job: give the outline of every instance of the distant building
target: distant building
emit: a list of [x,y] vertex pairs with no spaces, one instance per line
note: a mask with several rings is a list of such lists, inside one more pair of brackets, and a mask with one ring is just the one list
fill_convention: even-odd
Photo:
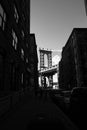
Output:
[[30,75],[31,73],[30,80],[30,85],[32,88],[33,89],[35,90],[33,91],[37,91],[38,85],[38,81],[39,83],[38,78],[38,60],[37,47],[35,36],[35,34],[30,34],[30,48],[29,46],[30,50],[29,53],[29,57],[30,61],[29,59],[30,63],[29,62],[30,66],[29,64],[30,68],[29,66],[30,70]]
[[72,89],[74,87],[87,86],[87,28],[74,28],[67,42],[63,48],[62,53],[61,61],[59,63],[59,87],[63,89]]

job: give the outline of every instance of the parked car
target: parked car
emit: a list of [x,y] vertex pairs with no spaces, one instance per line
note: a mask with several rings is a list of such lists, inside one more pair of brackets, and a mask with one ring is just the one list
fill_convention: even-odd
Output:
[[70,118],[81,128],[82,128],[84,127],[82,126],[87,127],[86,123],[87,113],[87,87],[76,87],[72,89],[70,99],[69,110],[70,114]]

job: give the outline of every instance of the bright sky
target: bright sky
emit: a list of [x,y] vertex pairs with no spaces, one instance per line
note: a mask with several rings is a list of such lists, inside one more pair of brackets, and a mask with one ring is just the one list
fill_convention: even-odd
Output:
[[[66,43],[74,27],[75,28],[86,28],[87,26],[87,18],[85,10],[84,0],[31,0],[31,19],[30,17],[31,22],[30,27],[30,31],[31,33],[35,33],[37,46],[38,47],[37,50],[40,46],[42,48],[56,50],[62,50],[62,48]],[[52,55],[53,57],[57,55],[60,57],[61,53],[60,52],[51,53],[54,55]],[[39,50],[38,52],[38,61],[39,59]],[[55,58],[54,58],[56,60],[60,58]]]
[[[36,42],[39,49],[39,47],[44,48],[46,48],[54,50],[61,50],[62,48],[66,43],[74,27],[79,28],[77,27],[86,28],[87,26],[87,17],[85,11],[85,9],[84,0],[31,0],[31,30],[30,28],[31,33],[35,33],[36,37]],[[61,54],[57,52],[53,58],[53,60],[52,60],[54,64],[57,63],[56,61],[60,58],[58,58],[56,56],[56,54],[59,55]],[[57,79],[57,76],[55,76],[54,79]]]
[[62,48],[66,43],[71,33],[73,28],[76,27],[87,27],[87,19],[85,11],[84,0],[31,0],[31,33],[35,33],[36,37],[36,40],[38,47],[46,48],[51,49],[57,49],[61,50]]

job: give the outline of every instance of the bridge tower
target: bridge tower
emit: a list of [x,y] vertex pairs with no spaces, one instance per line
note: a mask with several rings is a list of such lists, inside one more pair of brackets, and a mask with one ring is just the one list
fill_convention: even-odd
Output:
[[[47,63],[48,61],[47,65],[47,69],[48,68],[52,67],[52,51],[47,49],[47,50],[43,48],[44,49],[39,48],[40,58],[40,70],[43,69],[45,69],[46,68],[45,63],[45,57],[43,56],[47,55]],[[47,77],[49,81],[49,86],[52,87],[53,81],[53,75],[48,75]],[[41,85],[43,88],[44,86],[45,88],[44,83],[46,76],[44,75],[43,77],[41,74]]]

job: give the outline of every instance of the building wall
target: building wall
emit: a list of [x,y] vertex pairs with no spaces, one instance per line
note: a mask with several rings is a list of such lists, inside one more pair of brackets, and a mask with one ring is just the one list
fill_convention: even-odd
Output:
[[38,59],[37,50],[37,46],[35,36],[35,34],[30,34],[30,71],[31,75],[30,79],[30,83],[32,87],[32,90],[34,87],[34,91],[37,91],[38,87]]
[[[0,73],[0,91],[18,91],[22,89],[25,89],[26,85],[27,81],[26,80],[27,67],[26,63],[27,61],[28,63],[27,58],[29,59],[29,51],[30,37],[29,39],[30,33],[30,1],[28,0],[4,0],[6,1],[1,0],[0,3]],[[29,85],[29,84],[27,85],[28,87]]]
[[87,69],[85,64],[87,63],[87,37],[86,39],[87,33],[87,29],[75,28],[72,32],[67,42],[63,48],[62,52],[62,56],[61,60],[59,64],[59,87],[65,89],[72,89],[74,87],[78,86],[78,87],[83,85],[81,84],[86,84],[87,71],[85,70]]
[[36,44],[35,35],[33,34],[32,33],[30,37],[30,0],[0,0],[0,109],[0,117],[7,112],[17,104],[25,97],[23,96],[27,94],[31,96],[34,94],[31,91],[32,85],[30,81],[31,81],[32,78],[34,82],[33,90],[37,90],[36,89],[38,86],[38,65],[37,52],[37,48]]
[[77,79],[77,84],[78,88],[80,86],[87,86],[87,28],[83,29],[79,29],[76,33],[77,37],[77,46],[76,44],[74,51],[75,49],[75,61],[76,65]]

